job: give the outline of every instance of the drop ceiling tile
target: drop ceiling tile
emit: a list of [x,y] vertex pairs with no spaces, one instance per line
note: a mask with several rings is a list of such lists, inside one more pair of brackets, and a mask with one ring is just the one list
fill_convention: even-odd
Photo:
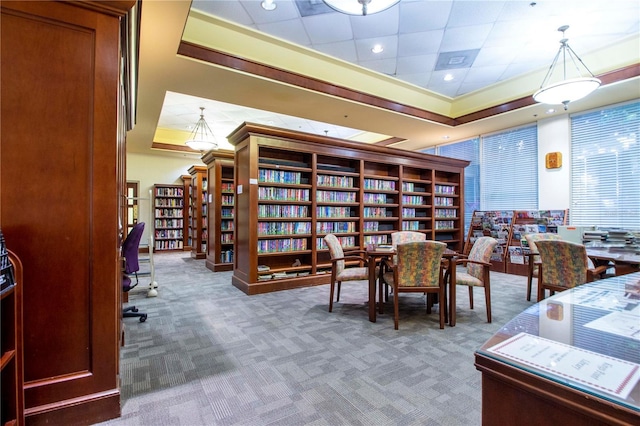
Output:
[[276,0],[276,9],[269,11],[266,10],[261,7],[261,1],[251,0],[249,1],[241,1],[242,5],[253,20],[255,24],[261,24],[285,20],[296,19],[300,17],[298,10],[294,2],[286,1],[280,1]]
[[397,73],[402,75],[406,74],[429,73],[433,72],[437,59],[437,54],[431,54],[429,55],[419,55],[408,57],[399,57],[397,63]]
[[402,24],[399,29],[401,33],[410,33],[444,29],[449,18],[450,11],[452,7],[453,1],[435,1],[431,2],[425,1],[417,1],[409,2],[401,1],[400,6],[400,20]]
[[374,60],[368,61],[364,61],[360,62],[360,65],[368,69],[384,74],[393,76],[396,72],[396,61],[394,57],[389,59]]
[[493,23],[499,16],[505,3],[505,1],[485,1],[481,2],[467,1],[455,1],[451,10],[447,24],[449,28],[475,26],[482,24]]
[[214,2],[210,1],[194,0],[192,3],[192,8],[205,12],[242,25],[249,26],[253,24],[253,20],[252,19],[240,2],[232,1],[216,1]]
[[[389,36],[385,37],[381,37],[366,39],[357,39],[355,42],[356,49],[359,61],[360,62],[391,58],[395,58],[397,55],[397,36]],[[384,47],[383,51],[379,53],[374,53],[371,49],[378,44]]]
[[354,40],[349,40],[340,42],[330,43],[314,45],[313,48],[321,52],[339,59],[349,62],[357,62],[357,58],[358,59]]
[[350,18],[351,26],[353,30],[353,34],[356,39],[365,38],[375,38],[384,36],[393,35],[398,33],[399,17],[399,7],[393,7],[385,11],[371,15],[363,16],[351,16]]
[[483,24],[464,27],[448,28],[445,30],[440,51],[445,52],[476,49],[481,48],[492,28],[492,24]]
[[308,35],[313,45],[349,40],[353,39],[353,34],[348,16],[343,14],[332,13],[328,14],[316,15],[302,18],[303,23],[306,29]]
[[401,57],[406,56],[416,55],[433,54],[438,52],[443,36],[445,30],[435,30],[433,31],[429,31],[399,35],[398,55]]

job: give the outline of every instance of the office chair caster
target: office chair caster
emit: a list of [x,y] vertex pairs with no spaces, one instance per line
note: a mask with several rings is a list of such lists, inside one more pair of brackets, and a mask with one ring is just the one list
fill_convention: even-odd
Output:
[[147,318],[147,314],[145,314],[141,316],[140,317],[139,321],[141,322],[145,322]]

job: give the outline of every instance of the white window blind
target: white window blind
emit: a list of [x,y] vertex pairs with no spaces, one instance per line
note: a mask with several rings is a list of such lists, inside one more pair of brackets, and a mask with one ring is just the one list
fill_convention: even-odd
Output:
[[468,231],[473,211],[480,210],[480,138],[476,138],[469,140],[455,143],[438,147],[438,155],[459,159],[470,161],[470,164],[464,170],[464,218],[465,236]]
[[640,229],[640,102],[636,102],[572,116],[571,121],[572,146],[571,151],[571,190],[572,196],[570,213],[572,225],[595,225],[603,227],[618,227],[636,230]]
[[537,138],[537,129],[535,125],[510,130],[482,137],[481,160],[481,210],[519,210],[538,209]]

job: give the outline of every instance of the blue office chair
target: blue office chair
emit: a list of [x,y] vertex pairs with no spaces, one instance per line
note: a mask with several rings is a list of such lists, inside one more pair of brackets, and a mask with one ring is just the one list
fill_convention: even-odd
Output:
[[[145,222],[138,222],[133,228],[125,240],[122,246],[121,252],[124,259],[124,268],[122,276],[122,286],[123,292],[128,292],[138,285],[139,260],[138,261],[139,244],[144,230]],[[139,312],[135,306],[129,306],[123,309],[123,317],[139,317],[139,322],[145,322],[148,314]],[[131,277],[135,277],[135,284],[132,280]]]

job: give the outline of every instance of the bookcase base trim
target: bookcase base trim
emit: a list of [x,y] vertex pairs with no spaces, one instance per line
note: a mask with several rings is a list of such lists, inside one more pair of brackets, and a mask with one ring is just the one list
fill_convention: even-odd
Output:
[[208,269],[214,272],[219,272],[232,271],[233,269],[233,264],[231,263],[214,263],[208,260],[206,260],[205,264]]
[[191,255],[192,258],[199,260],[201,259],[205,259],[206,255],[205,253],[197,253],[197,254],[192,252]]
[[249,283],[241,279],[234,275],[232,278],[232,283],[234,286],[248,295],[262,294],[272,292],[319,285],[330,284],[331,274],[320,274],[322,275],[317,275],[287,279],[277,279],[254,283]]
[[85,424],[88,418],[92,423],[105,421],[116,418],[121,417],[120,398],[120,391],[116,389],[108,391],[86,395],[81,397],[25,409],[25,422],[31,426],[38,425],[61,424]]

